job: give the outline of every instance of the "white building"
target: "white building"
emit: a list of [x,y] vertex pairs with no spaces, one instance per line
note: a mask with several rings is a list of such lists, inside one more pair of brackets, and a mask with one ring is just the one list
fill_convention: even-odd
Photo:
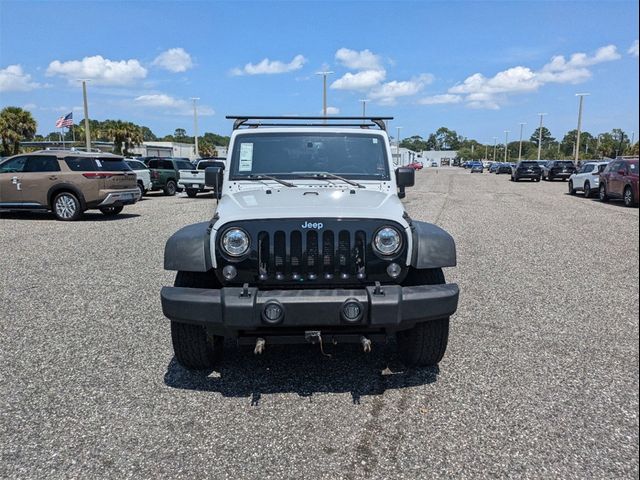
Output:
[[[144,143],[129,150],[133,155],[140,156],[175,157],[187,158],[190,160],[196,160],[195,149],[195,145],[193,144],[162,141],[145,141]],[[214,146],[217,153],[217,156],[226,158],[227,154],[227,147],[221,146]]]
[[437,167],[444,166],[451,166],[454,164],[454,160],[457,159],[457,151],[423,151],[419,153],[418,160],[422,162],[425,167],[431,167],[434,161]]
[[408,164],[416,161],[420,161],[419,154],[418,152],[415,152],[406,148],[402,147],[398,149],[396,145],[391,145],[391,151],[392,155],[393,165],[397,167],[404,166]]

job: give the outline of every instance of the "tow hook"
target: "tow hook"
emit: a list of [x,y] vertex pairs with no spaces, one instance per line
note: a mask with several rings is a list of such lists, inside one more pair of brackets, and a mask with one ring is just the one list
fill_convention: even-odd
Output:
[[323,341],[322,336],[320,331],[305,331],[304,336],[306,341],[313,344],[318,343],[320,346],[320,350],[323,355],[331,358],[331,354],[325,353],[323,347]]
[[265,348],[265,343],[266,345],[265,339],[261,338],[257,338],[256,343],[254,350],[254,354],[259,355],[257,354],[262,354]]
[[360,339],[364,352],[367,353],[371,352],[372,345],[371,340],[365,337],[366,336],[361,336]]

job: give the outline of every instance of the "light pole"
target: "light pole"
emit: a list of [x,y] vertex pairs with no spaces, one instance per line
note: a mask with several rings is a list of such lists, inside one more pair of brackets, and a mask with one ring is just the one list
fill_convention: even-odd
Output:
[[327,117],[327,76],[334,73],[333,71],[319,71],[321,72],[316,72],[317,75],[322,75],[323,79],[323,116]]
[[88,110],[88,105],[86,85],[87,80],[82,80],[84,111],[85,136],[86,146],[86,151],[89,152],[91,151],[91,141],[89,121]]
[[404,128],[400,126],[397,127],[397,151],[398,157],[400,160],[400,129]]
[[493,137],[494,141],[493,161],[495,162],[496,161],[496,157],[497,141],[497,137]]
[[522,150],[523,132],[523,128],[526,123],[522,122],[520,124],[520,131],[519,150],[518,160],[520,163],[522,155]]
[[541,157],[542,139],[543,121],[543,117],[548,114],[546,113],[539,113],[540,119],[539,130],[538,147],[537,160],[540,161]]
[[195,155],[196,159],[199,158],[199,154],[198,133],[198,127],[197,108],[197,104],[196,102],[201,98],[197,97],[190,97],[193,102],[194,124],[195,151]]
[[504,160],[506,164],[508,157],[508,134],[511,132],[507,130],[504,131],[505,135],[505,149]]
[[368,102],[368,99],[362,99],[358,100],[362,103],[362,116],[365,117],[366,115],[366,102]]
[[485,155],[484,157],[485,161],[488,161],[488,146],[489,145],[485,144]]
[[574,161],[577,166],[579,159],[580,140],[583,103],[584,96],[590,95],[589,93],[579,93],[575,95],[579,98],[579,111],[578,115],[577,134],[576,140],[575,157]]

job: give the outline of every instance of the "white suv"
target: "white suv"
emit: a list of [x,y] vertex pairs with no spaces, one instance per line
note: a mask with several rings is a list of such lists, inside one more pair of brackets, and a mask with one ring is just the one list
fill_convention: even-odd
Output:
[[151,183],[150,172],[149,168],[141,161],[136,159],[125,159],[128,166],[135,172],[137,180],[137,184],[141,194],[141,197],[146,194],[151,187]]
[[219,200],[213,219],[181,228],[165,243],[165,269],[177,271],[174,286],[161,288],[162,313],[171,320],[172,343],[177,361],[186,368],[209,369],[221,355],[224,337],[253,346],[258,354],[271,345],[308,342],[321,346],[354,341],[370,352],[373,343],[397,338],[398,351],[407,364],[424,366],[437,364],[446,351],[450,317],[457,309],[459,290],[456,284],[446,283],[442,268],[456,266],[455,240],[438,226],[410,218],[402,202],[406,187],[414,185],[415,171],[410,168],[394,168],[384,117],[226,117],[235,119],[226,166],[205,168],[205,183]]
[[583,191],[585,198],[589,198],[597,193],[599,188],[599,174],[605,169],[609,162],[597,161],[584,163],[578,171],[570,176],[568,186],[569,193],[573,195],[578,191]]

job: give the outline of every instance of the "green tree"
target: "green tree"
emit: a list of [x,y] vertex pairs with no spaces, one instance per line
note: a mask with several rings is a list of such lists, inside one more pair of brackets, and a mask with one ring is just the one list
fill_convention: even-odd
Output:
[[[554,141],[555,143],[555,138],[552,136],[550,131],[546,127],[542,127],[542,149],[549,148]],[[530,138],[531,142],[535,143],[537,149],[539,139],[540,131],[540,127],[538,127],[533,133]]]
[[173,136],[175,137],[176,141],[181,142],[187,137],[186,130],[182,128],[176,128]]
[[424,141],[421,136],[415,134],[414,136],[403,139],[400,144],[401,147],[410,149],[410,150],[418,152],[425,150],[427,150],[427,142]]
[[[577,138],[577,129],[573,129],[565,134],[561,143],[561,153],[566,157],[575,158],[575,149]],[[589,132],[581,132],[580,137],[580,158],[592,158],[593,155],[589,156],[588,152],[589,146],[592,142],[594,138]]]
[[462,139],[456,132],[445,127],[441,127],[436,131],[435,136],[440,150],[455,150],[459,149],[461,144]]
[[0,134],[2,145],[2,155],[13,155],[20,153],[20,142],[24,140],[28,140],[32,139],[36,132],[37,124],[30,112],[18,107],[9,106],[4,108],[0,112]]

